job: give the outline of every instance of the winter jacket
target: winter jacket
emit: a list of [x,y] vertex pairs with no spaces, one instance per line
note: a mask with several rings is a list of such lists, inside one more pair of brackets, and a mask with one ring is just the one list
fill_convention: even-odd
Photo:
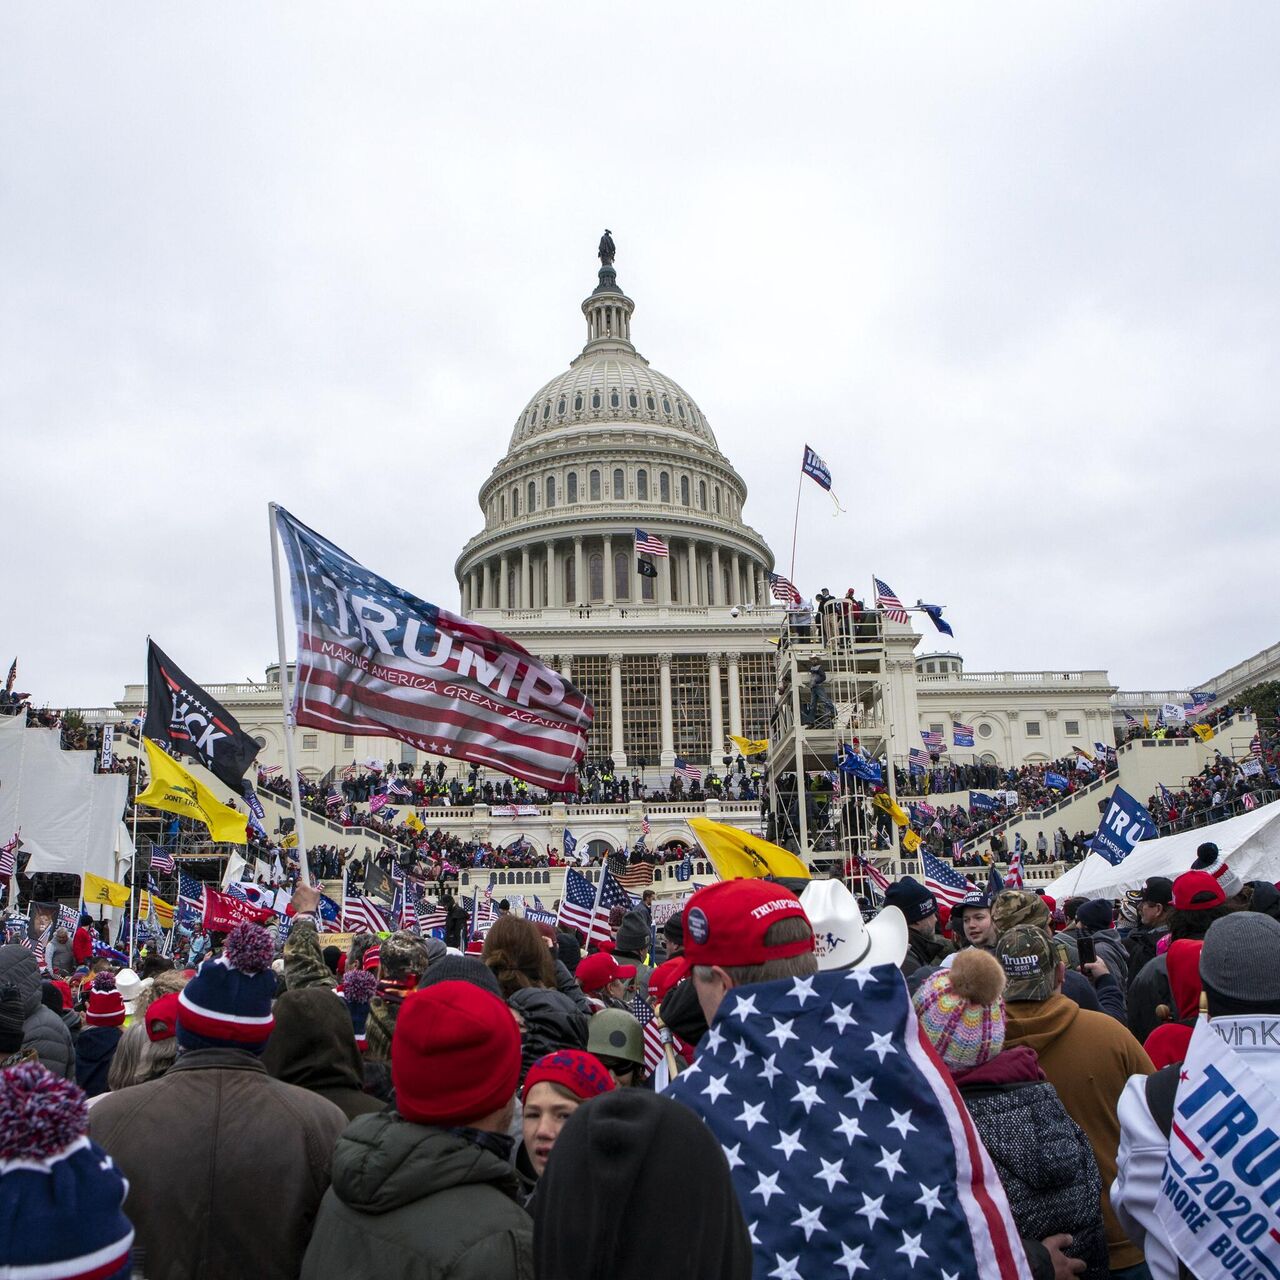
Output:
[[374,1274],[381,1280],[533,1280],[532,1220],[517,1201],[523,1184],[509,1162],[455,1132],[411,1123],[392,1112],[356,1118],[339,1139],[333,1162],[333,1183],[322,1204],[302,1270],[303,1280],[341,1280]]
[[1112,1271],[1137,1264],[1142,1260],[1141,1251],[1128,1240],[1112,1212],[1107,1193],[1116,1172],[1116,1155],[1119,1142],[1118,1100],[1130,1075],[1151,1073],[1151,1062],[1133,1036],[1112,1018],[1083,1009],[1057,991],[1045,1001],[1008,1001],[1006,1046],[1025,1045],[1035,1050],[1043,1073],[1054,1086],[1065,1110],[1086,1134],[1095,1154],[1102,1179],[1102,1210]]
[[556,989],[567,996],[581,1012],[589,1014],[591,1010],[587,999],[573,974],[560,959],[555,959]]
[[1199,939],[1180,939],[1171,945],[1165,959],[1167,976],[1171,989],[1171,1000],[1176,1002],[1176,1007],[1170,1010],[1172,1017],[1155,1028],[1144,1042],[1144,1048],[1157,1069],[1184,1060],[1198,1014],[1202,983],[1199,972],[1199,962],[1203,941]]
[[317,986],[285,992],[274,1004],[275,1023],[262,1060],[271,1077],[318,1094],[337,1105],[350,1121],[359,1115],[384,1110],[384,1103],[363,1091],[363,1058],[356,1045],[353,1026],[345,1001],[329,988]]
[[59,1077],[73,1080],[75,1072],[75,1057],[70,1034],[60,1017],[42,1003],[42,981],[39,967],[34,955],[23,946],[14,943],[0,946],[0,989],[11,984],[17,988],[22,998],[24,1016],[23,1047],[35,1050],[43,1066]]
[[1160,925],[1154,928],[1137,927],[1129,933],[1125,942],[1128,958],[1130,982],[1148,962],[1156,956],[1158,944],[1161,938],[1169,933],[1168,925]]
[[48,944],[46,954],[47,964],[50,971],[69,975],[75,970],[76,964],[73,946],[71,942],[63,943],[53,941]]
[[1047,1264],[1049,1280],[1053,1274],[1047,1252],[1032,1244],[1062,1231],[1074,1237],[1067,1253],[1086,1262],[1085,1280],[1104,1280],[1109,1271],[1108,1251],[1101,1213],[1101,1176],[1086,1135],[1066,1112],[1052,1085],[1047,1081],[1031,1048],[1019,1046],[1007,1049],[983,1065],[954,1075],[958,1087],[1000,1177],[1037,1280]]
[[1130,982],[1127,997],[1127,1017],[1129,1029],[1140,1042],[1144,1041],[1160,1023],[1156,1010],[1161,1005],[1171,1006],[1172,1000],[1168,979],[1167,953],[1158,955],[1147,963]]
[[708,1025],[697,996],[693,980],[689,979],[678,983],[669,990],[660,1007],[660,1014],[663,1021],[675,1034],[689,1043],[696,1045],[707,1032]]
[[113,1057],[123,1032],[121,1027],[90,1025],[83,1030],[77,1039],[75,1047],[75,1076],[77,1084],[83,1089],[89,1098],[108,1091],[108,1075]]
[[335,988],[337,981],[324,959],[315,925],[311,919],[296,920],[284,944],[283,951],[285,979],[289,990],[294,991],[313,986]]
[[79,926],[74,933],[72,941],[73,957],[76,967],[88,964],[92,957],[95,935],[88,926]]
[[237,1049],[184,1050],[164,1077],[104,1096],[90,1108],[90,1136],[112,1156],[130,1183],[124,1210],[138,1232],[135,1247],[142,1251],[142,1271],[149,1280],[210,1280],[252,1276],[257,1280],[292,1280],[297,1277],[319,1205],[328,1186],[333,1149],[348,1120],[337,1106],[309,1091],[272,1079],[257,1056]]
[[1125,941],[1117,931],[1113,928],[1108,930],[1094,932],[1090,935],[1095,945],[1097,958],[1105,963],[1109,972],[1122,990],[1127,989],[1129,972],[1128,955],[1125,946]]
[[523,1017],[526,1027],[522,1047],[521,1082],[534,1061],[559,1048],[586,1049],[589,1016],[578,1010],[569,997],[560,992],[541,988],[525,988],[514,993],[507,1003]]
[[937,967],[943,958],[955,950],[954,945],[940,934],[928,935],[914,929],[908,929],[908,952],[900,967],[904,975],[910,975],[918,968],[929,966]]

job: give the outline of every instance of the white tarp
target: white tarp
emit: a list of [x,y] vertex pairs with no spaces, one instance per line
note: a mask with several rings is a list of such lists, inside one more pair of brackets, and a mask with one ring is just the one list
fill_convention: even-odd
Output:
[[1212,841],[1233,870],[1244,881],[1259,879],[1274,883],[1280,879],[1280,800],[1223,821],[1141,843],[1136,850],[1115,867],[1095,852],[1047,886],[1045,892],[1059,900],[1069,896],[1116,898],[1123,890],[1141,887],[1153,874],[1173,878],[1190,868],[1200,844]]
[[10,835],[20,830],[23,848],[30,854],[26,872],[62,872],[80,876],[85,870],[109,879],[114,879],[117,833],[127,793],[127,777],[122,774],[94,774],[92,752],[62,752],[58,730],[26,729],[24,716],[0,717],[0,830]]

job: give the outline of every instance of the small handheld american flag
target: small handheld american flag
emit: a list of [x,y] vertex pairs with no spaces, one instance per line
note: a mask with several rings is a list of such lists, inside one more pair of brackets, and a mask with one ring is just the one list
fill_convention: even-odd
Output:
[[976,891],[976,886],[926,850],[921,850],[925,887],[940,901],[951,907],[961,900],[967,893]]

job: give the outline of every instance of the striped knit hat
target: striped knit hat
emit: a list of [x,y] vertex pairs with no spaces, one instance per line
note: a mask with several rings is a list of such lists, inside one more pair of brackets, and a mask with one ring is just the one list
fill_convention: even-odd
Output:
[[180,993],[177,1020],[177,1037],[180,1049],[235,1048],[261,1054],[273,1027],[272,1005],[276,989],[275,975],[270,969],[274,948],[270,935],[261,926],[245,923],[236,926],[229,934],[222,958],[206,961]]
[[0,1243],[0,1269],[5,1274],[38,1276],[45,1280],[113,1280],[131,1275],[130,1256],[134,1232],[122,1209],[128,1184],[106,1153],[87,1137],[88,1113],[84,1092],[72,1082],[60,1079],[34,1061],[0,1071]]
[[370,1009],[370,1003],[378,987],[376,975],[372,971],[364,970],[358,970],[346,976],[341,993],[345,1001],[352,1020],[356,1043],[362,1053],[367,1049],[367,1036],[366,1031]]
[[978,948],[968,948],[958,954],[949,969],[936,971],[923,981],[913,997],[920,1024],[944,1063],[954,1072],[968,1070],[981,1065],[997,1055],[1005,1046],[1006,1018],[1002,994],[1006,979],[1001,965],[992,955]]

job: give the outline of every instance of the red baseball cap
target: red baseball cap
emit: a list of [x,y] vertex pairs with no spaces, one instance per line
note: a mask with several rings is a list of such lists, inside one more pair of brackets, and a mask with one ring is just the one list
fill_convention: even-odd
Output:
[[176,1034],[179,1003],[179,992],[169,992],[152,1002],[147,1008],[144,1015],[146,1033],[150,1041],[155,1042],[171,1038]]
[[648,981],[648,993],[651,1000],[660,1004],[667,994],[687,973],[687,968],[681,966],[680,958],[672,958],[651,971]]
[[1209,872],[1192,870],[1178,876],[1173,883],[1173,905],[1175,909],[1186,911],[1206,910],[1225,903],[1226,896],[1220,881]]
[[[782,885],[755,877],[720,882],[695,892],[683,910],[684,954],[673,963],[681,966],[681,974],[696,965],[718,965],[724,967],[754,966],[814,950],[812,927],[797,896]],[[786,919],[801,919],[809,926],[806,938],[766,947],[764,937],[771,925]]]
[[637,970],[634,965],[620,965],[611,953],[597,952],[582,958],[574,974],[583,991],[589,993],[602,990],[607,984],[615,979],[629,979],[635,977]]

